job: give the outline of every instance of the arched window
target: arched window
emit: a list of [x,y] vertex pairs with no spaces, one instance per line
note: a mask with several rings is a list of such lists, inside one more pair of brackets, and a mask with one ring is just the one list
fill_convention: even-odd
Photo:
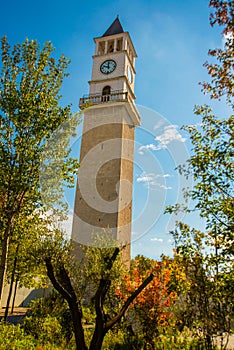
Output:
[[111,87],[109,86],[105,86],[102,91],[102,100],[103,102],[111,100],[110,99]]

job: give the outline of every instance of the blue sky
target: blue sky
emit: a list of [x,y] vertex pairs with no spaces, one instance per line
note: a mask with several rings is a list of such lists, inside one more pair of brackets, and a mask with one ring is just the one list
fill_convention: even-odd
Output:
[[[222,38],[218,30],[210,28],[208,19],[209,15],[208,1],[204,0],[143,0],[129,1],[123,0],[115,1],[81,1],[69,0],[65,2],[44,0],[38,2],[10,0],[1,4],[2,13],[0,27],[0,36],[7,35],[10,43],[22,42],[26,37],[37,40],[42,44],[46,41],[51,41],[56,48],[56,55],[64,54],[72,60],[69,69],[70,76],[64,83],[62,91],[62,104],[72,103],[72,110],[77,112],[79,98],[88,93],[88,81],[91,77],[92,57],[94,50],[93,38],[103,34],[118,14],[124,30],[129,32],[137,52],[135,92],[142,120],[142,126],[136,132],[134,187],[132,256],[141,254],[157,259],[162,253],[169,254],[172,248],[171,237],[166,233],[172,226],[171,218],[163,213],[166,204],[174,204],[180,195],[184,179],[180,179],[174,169],[176,165],[185,160],[191,150],[187,135],[179,130],[183,124],[195,124],[199,122],[193,114],[193,105],[209,102],[202,94],[198,82],[207,79],[207,74],[203,64],[207,58],[208,49],[222,46]],[[196,226],[200,226],[199,217],[189,219],[191,223],[196,222]],[[223,112],[224,106],[216,106],[218,112]],[[71,193],[69,199],[72,204]]]

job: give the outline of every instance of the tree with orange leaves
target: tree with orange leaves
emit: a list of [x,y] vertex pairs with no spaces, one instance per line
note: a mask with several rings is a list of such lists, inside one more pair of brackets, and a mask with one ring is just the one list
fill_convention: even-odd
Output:
[[154,348],[155,339],[159,334],[159,328],[167,326],[173,314],[172,307],[177,299],[177,295],[174,280],[182,280],[182,272],[176,270],[176,262],[172,259],[162,257],[162,261],[156,261],[139,256],[134,260],[132,261],[131,274],[125,277],[124,285],[120,288],[116,290],[116,293],[121,299],[126,300],[133,291],[140,286],[146,275],[153,272],[154,278],[152,281],[135,300],[129,313],[129,318],[133,320],[133,328],[136,327],[137,331],[141,330],[143,339],[148,348]]

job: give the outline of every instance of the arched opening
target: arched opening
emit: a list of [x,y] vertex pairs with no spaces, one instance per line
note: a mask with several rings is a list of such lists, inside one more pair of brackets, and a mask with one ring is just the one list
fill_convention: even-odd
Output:
[[110,100],[111,87],[109,86],[105,86],[102,91],[102,101],[105,102]]
[[108,53],[110,53],[114,51],[114,40],[110,41],[108,41]]

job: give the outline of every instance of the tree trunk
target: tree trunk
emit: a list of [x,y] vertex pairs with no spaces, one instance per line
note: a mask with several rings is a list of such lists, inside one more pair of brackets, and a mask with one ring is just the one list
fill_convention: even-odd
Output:
[[0,272],[0,301],[2,300],[2,296],[4,285],[5,278],[7,266],[7,260],[9,244],[9,237],[8,232],[4,232],[4,237],[1,243],[1,253]]
[[209,335],[208,334],[206,338],[208,347],[209,350],[212,350],[213,346],[212,345],[212,337]]
[[4,314],[4,322],[8,321],[7,320],[8,314],[10,303],[11,298],[13,289],[14,277],[12,274],[9,290],[7,300],[6,306]]
[[54,287],[62,296],[68,303],[71,314],[73,325],[74,335],[75,333],[76,349],[79,350],[88,350],[85,342],[83,326],[82,325],[82,310],[80,312],[77,298],[69,277],[63,265],[61,265],[57,272],[58,275],[56,275],[50,258],[46,258],[46,264],[47,272],[48,276]]
[[84,334],[81,322],[78,311],[76,302],[72,301],[69,301],[69,307],[71,314],[73,325],[73,329],[75,337],[76,347],[77,350],[88,350],[88,349],[85,344]]
[[89,349],[90,350],[100,350],[102,349],[102,345],[106,332],[103,328],[98,328],[100,329],[95,329]]
[[[105,328],[104,318],[104,314],[103,313],[99,313],[96,311],[97,314],[96,319],[95,329],[94,331],[90,345],[89,350],[101,350],[104,337],[107,332]],[[97,298],[97,295],[96,296]]]
[[15,254],[13,267],[12,271],[10,284],[8,296],[7,301],[6,307],[4,315],[4,322],[8,321],[7,320],[8,314],[10,303],[11,298],[13,289],[13,287],[15,276],[16,269],[17,263],[18,254],[19,244],[18,244],[16,249],[16,253]]
[[128,298],[116,316],[109,320],[110,321],[105,322],[105,314],[103,308],[104,299],[108,289],[109,289],[110,285],[109,280],[100,280],[99,286],[94,298],[95,300],[95,308],[97,317],[96,318],[96,324],[93,336],[91,342],[89,350],[101,350],[103,341],[106,334],[110,329],[114,327],[115,324],[121,320],[130,305],[147,285],[151,282],[154,277],[155,276],[151,273],[142,283]]
[[19,280],[18,279],[17,277],[16,279],[14,291],[13,300],[12,301],[11,314],[13,314],[14,310],[14,308],[16,296],[17,289]]

